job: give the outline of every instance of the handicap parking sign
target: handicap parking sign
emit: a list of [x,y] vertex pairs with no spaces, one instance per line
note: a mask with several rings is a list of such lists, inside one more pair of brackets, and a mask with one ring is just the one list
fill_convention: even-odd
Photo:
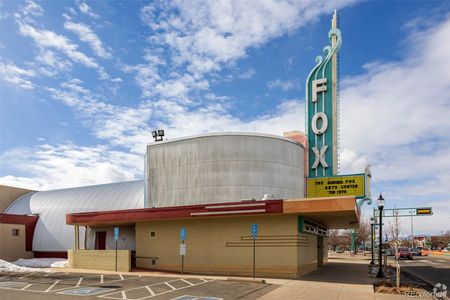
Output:
[[258,224],[252,224],[251,226],[251,230],[252,238],[256,238],[258,234]]
[[114,229],[114,239],[115,241],[119,240],[119,229],[120,228],[116,227]]
[[184,227],[180,229],[180,240],[184,241],[186,238],[186,227],[185,229]]

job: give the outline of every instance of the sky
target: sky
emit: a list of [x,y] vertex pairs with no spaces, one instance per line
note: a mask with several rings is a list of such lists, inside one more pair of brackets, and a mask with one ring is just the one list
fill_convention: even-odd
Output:
[[[0,184],[43,190],[131,180],[143,179],[143,156],[146,144],[152,142],[151,130],[164,129],[168,139],[208,132],[241,131],[282,135],[284,131],[305,129],[305,79],[325,45],[329,45],[328,34],[334,9],[338,10],[343,42],[340,54],[341,149],[340,158],[340,174],[361,173],[368,163],[372,166],[372,193],[375,199],[383,192],[387,208],[433,206],[434,216],[414,218],[414,233],[437,234],[450,229],[450,30],[450,1],[290,1],[286,0],[240,1],[83,1],[0,1]],[[410,234],[410,221],[402,218],[402,235]],[[363,214],[368,217],[373,206],[363,205]]]

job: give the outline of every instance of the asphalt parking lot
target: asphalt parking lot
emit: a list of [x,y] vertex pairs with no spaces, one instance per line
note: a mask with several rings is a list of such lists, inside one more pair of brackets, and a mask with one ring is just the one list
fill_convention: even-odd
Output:
[[269,292],[278,287],[277,285],[251,281],[219,280],[195,277],[168,277],[110,274],[93,274],[57,272],[53,273],[35,272],[33,273],[0,273],[0,299],[77,299],[113,299],[132,300],[153,299],[157,300],[166,299],[188,300],[247,299],[255,299]]

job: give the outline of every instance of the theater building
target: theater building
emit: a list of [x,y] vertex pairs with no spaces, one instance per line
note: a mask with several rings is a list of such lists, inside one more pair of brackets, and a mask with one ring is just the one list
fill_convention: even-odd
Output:
[[26,238],[27,248],[37,257],[68,256],[70,267],[125,271],[135,268],[193,273],[250,276],[255,271],[257,276],[295,278],[327,263],[327,230],[355,228],[358,224],[359,212],[356,199],[370,196],[367,178],[362,174],[347,176],[338,175],[338,106],[337,55],[342,41],[335,14],[329,35],[331,45],[326,47],[325,55],[316,59],[317,64],[309,74],[306,87],[307,125],[306,134],[298,131],[287,132],[282,136],[253,133],[213,133],[156,142],[147,145],[143,180],[58,190],[26,193],[10,204],[0,216],[0,227],[10,225],[15,215],[24,218],[15,222],[24,225],[35,221],[31,237]]

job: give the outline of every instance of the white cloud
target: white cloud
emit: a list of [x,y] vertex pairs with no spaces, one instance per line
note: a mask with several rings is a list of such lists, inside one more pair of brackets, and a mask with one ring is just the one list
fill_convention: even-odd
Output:
[[32,38],[38,47],[43,49],[48,48],[52,48],[60,51],[67,55],[71,59],[76,62],[82,63],[84,65],[91,68],[99,68],[98,64],[96,63],[94,59],[90,58],[78,50],[78,46],[65,37],[48,30],[40,30],[35,28],[28,24],[22,23],[18,21],[20,33],[24,36],[27,36]]
[[30,0],[29,0],[25,2],[27,3],[26,4],[22,9],[23,14],[27,15],[42,16],[44,12],[43,8],[41,6]]
[[40,49],[39,54],[35,58],[36,67],[39,71],[41,73],[46,76],[54,76],[61,72],[66,72],[71,70],[72,64],[69,60],[64,59],[57,55],[54,51],[46,49]]
[[[61,51],[60,52],[65,54],[68,58],[89,68],[93,68],[98,72],[100,79],[105,80],[110,79],[104,68],[97,63],[94,58],[89,57],[77,49],[79,47],[67,38],[52,31],[42,29],[38,29],[26,22],[22,22],[25,20],[19,15],[16,16],[16,21],[19,26],[19,31],[21,35],[32,38],[37,47],[40,49],[41,53],[36,59],[38,61],[42,60],[42,55],[49,55],[52,53],[44,51],[50,49]],[[62,64],[68,64],[64,62],[59,63],[54,60],[50,60],[49,63],[43,63],[52,66],[52,70],[48,70],[42,69],[41,71],[48,76],[58,71],[58,66]]]
[[210,132],[237,131],[266,133],[280,135],[285,131],[294,130],[304,130],[304,124],[303,120],[304,112],[304,102],[296,99],[285,101],[280,105],[270,114],[257,116],[250,120],[244,121],[229,114],[225,107],[219,104],[212,104],[197,110],[190,111],[185,106],[169,101],[161,101],[156,105],[155,109],[161,116],[165,116],[158,125],[162,128],[166,128],[166,135],[168,139],[172,138]]
[[285,81],[278,79],[275,80],[267,82],[267,86],[271,89],[280,89],[284,91],[288,91],[294,89],[298,89],[299,87],[295,80],[287,80]]
[[152,109],[147,103],[143,103],[134,108],[130,107],[109,104],[99,95],[97,95],[82,86],[82,81],[78,79],[73,79],[69,81],[62,83],[59,88],[47,88],[53,98],[72,108],[82,119],[86,126],[90,128],[97,137],[106,141],[113,146],[120,146],[130,150],[134,153],[145,153],[145,144],[150,141],[151,132],[147,124],[152,113]]
[[248,70],[242,73],[238,76],[241,79],[251,79],[256,73],[257,72],[253,69],[248,69]]
[[[450,50],[450,44],[440,42],[444,37],[450,35],[450,17],[447,20],[423,32],[421,39],[415,39],[408,50],[405,59],[399,62],[372,63],[366,66],[367,74],[346,79],[341,93],[342,102],[342,142],[343,148],[365,157],[374,165],[375,180],[382,181],[411,179],[426,176],[439,176],[450,173],[450,167],[448,163],[450,155],[450,119],[448,115],[450,108],[450,64],[446,58]],[[343,166],[348,171],[354,171],[353,167]]]
[[115,182],[131,180],[142,178],[143,170],[143,157],[139,155],[126,153],[118,151],[114,151],[105,146],[101,145],[88,147],[82,147],[71,144],[61,145],[52,145],[44,144],[34,148],[24,148],[7,151],[0,155],[0,164],[4,168],[13,169],[17,172],[24,172],[28,174],[27,176],[13,176],[9,175],[0,177],[0,183],[2,184],[41,190],[89,185],[94,184]]
[[220,64],[231,62],[246,55],[248,48],[260,46],[269,40],[295,30],[325,13],[330,13],[333,9],[342,7],[352,1],[341,1],[337,3],[320,2],[275,1],[268,0],[264,1],[174,1],[169,4],[156,2],[141,8],[141,18],[157,35],[154,41],[160,41],[173,51],[174,61],[179,64],[188,63],[188,70],[195,74],[201,74],[218,69]]
[[95,19],[101,18],[100,17],[100,16],[92,11],[91,7],[83,1],[76,1],[77,4],[80,11],[81,12]]
[[[211,85],[209,81],[201,85],[193,85],[185,82],[192,78],[197,82],[205,79],[207,75],[213,75],[224,68],[232,66],[237,60],[246,56],[248,49],[261,46],[271,40],[287,33],[291,33],[308,23],[316,20],[320,15],[332,12],[333,9],[342,7],[354,1],[351,0],[332,3],[318,1],[314,2],[280,1],[265,0],[265,1],[189,1],[155,2],[144,6],[141,10],[141,19],[151,30],[151,34],[148,39],[150,44],[145,55],[159,57],[162,51],[169,58],[162,64],[184,75],[167,78],[160,70],[160,65],[150,62],[146,65],[139,65],[135,67],[137,84],[141,87],[143,96],[148,97],[157,95],[163,98],[176,98],[185,103],[189,102],[193,105],[198,105],[201,99],[189,97],[191,92],[206,89]],[[244,76],[250,78],[254,71],[250,71]]]
[[96,34],[92,30],[89,26],[81,23],[65,22],[64,25],[65,28],[73,32],[78,36],[81,41],[88,43],[97,56],[107,59],[111,58],[112,56],[110,52],[104,48],[102,42]]
[[27,70],[20,68],[15,65],[11,63],[4,63],[0,62],[0,77],[4,80],[10,83],[16,84],[25,89],[33,89],[35,85],[31,82],[30,77],[36,76],[34,70]]
[[[433,22],[427,29],[411,28],[411,22],[407,28],[413,32],[407,40],[404,59],[396,62],[373,62],[366,65],[363,75],[345,78],[341,92],[342,132],[341,138],[343,149],[341,157],[342,173],[361,172],[363,164],[370,162],[372,166],[374,193],[383,192],[388,207],[433,206],[435,214],[430,217],[423,217],[414,219],[416,232],[435,233],[449,229],[450,219],[449,185],[450,177],[450,63],[446,58],[450,52],[450,44],[441,42],[450,34],[450,17],[448,14],[442,22]],[[410,220],[402,220],[402,234],[410,235]]]

